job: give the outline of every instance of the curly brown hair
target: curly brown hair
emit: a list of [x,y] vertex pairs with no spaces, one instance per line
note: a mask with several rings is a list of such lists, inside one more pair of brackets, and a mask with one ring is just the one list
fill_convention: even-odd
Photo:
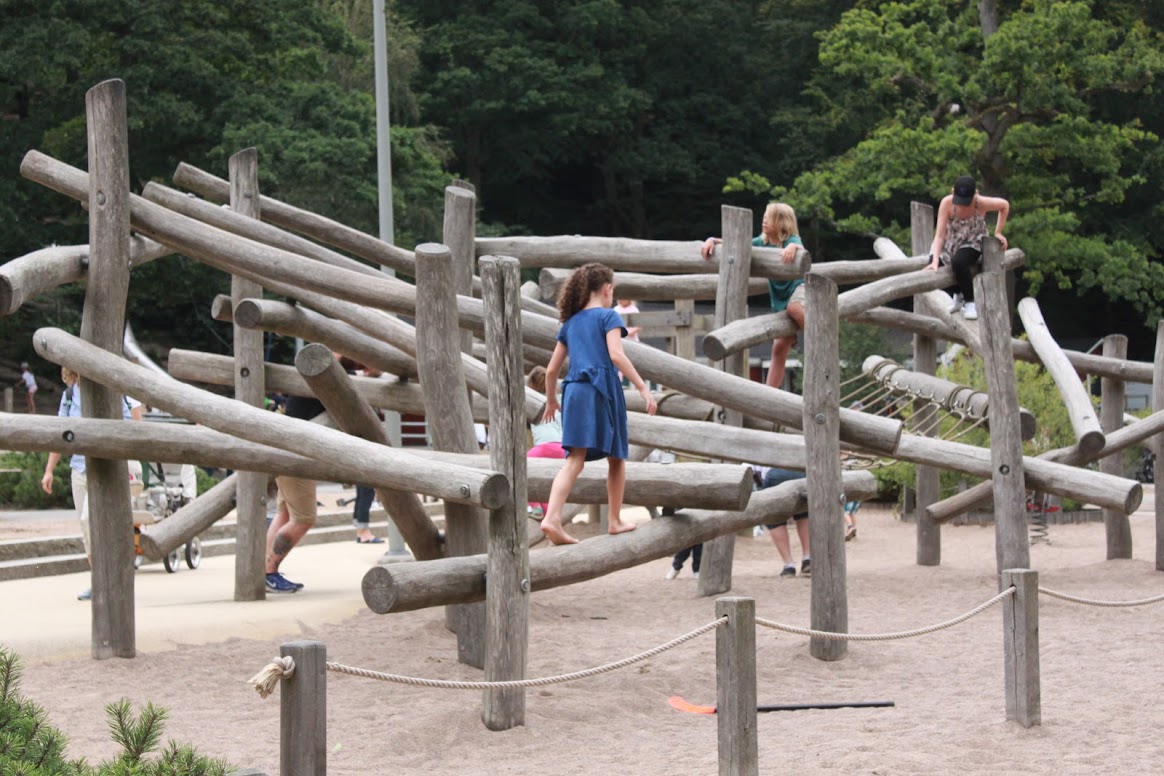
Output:
[[579,268],[573,273],[559,292],[558,303],[560,322],[564,322],[588,305],[591,294],[598,291],[607,283],[613,283],[613,270],[600,263],[589,263]]

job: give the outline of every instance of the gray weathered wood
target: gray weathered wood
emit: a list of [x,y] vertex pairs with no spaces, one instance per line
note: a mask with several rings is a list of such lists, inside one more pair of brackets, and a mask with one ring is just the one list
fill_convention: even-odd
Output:
[[984,271],[974,279],[975,295],[980,311],[980,329],[988,388],[995,422],[991,430],[991,463],[996,522],[996,551],[998,572],[1011,568],[1026,568],[1030,566],[1029,543],[1026,515],[1026,489],[1019,423],[1014,363],[1011,348],[1011,312],[1007,303],[1000,244],[996,238],[988,237],[982,241]]
[[[519,292],[520,268],[516,258],[481,257],[480,269],[486,313],[486,342],[494,389],[490,394],[490,458],[493,468],[509,477],[511,498],[504,507],[490,511],[488,538],[488,587],[486,597],[485,681],[505,681],[525,678],[529,638],[529,552],[527,535],[526,452],[526,421],[522,405],[524,397],[524,371],[522,367]],[[525,689],[484,690],[481,721],[491,730],[505,730],[525,723]]]
[[[690,329],[676,331],[673,343],[673,354],[678,358],[688,361],[694,361],[696,356],[694,332]],[[677,298],[674,303],[675,313],[694,316],[694,300]]]
[[[1158,323],[1157,329],[1152,388],[1152,407],[1155,415],[1161,413],[1164,408],[1164,319]],[[1155,487],[1154,492],[1155,522],[1155,566],[1157,570],[1164,571],[1164,487]],[[1156,455],[1153,465],[1153,482],[1164,483],[1164,438],[1158,435],[1152,439],[1150,446]]]
[[[352,383],[352,379],[344,370],[327,347],[317,343],[308,345],[296,355],[296,368],[325,407],[338,428],[347,433],[380,445],[390,446],[390,440],[371,406],[360,397]],[[439,531],[427,514],[418,496],[413,492],[387,488],[376,488],[376,494],[388,515],[401,529],[417,558],[434,558],[443,554]]]
[[1015,593],[1003,601],[1004,635],[1004,664],[1007,719],[1016,721],[1025,728],[1041,724],[1041,695],[1039,642],[1038,571],[1023,569],[1007,569],[1002,571],[1001,588],[1015,587]]
[[[927,515],[926,508],[940,499],[940,471],[934,466],[918,465],[915,470],[915,506],[916,564],[920,566],[938,566],[941,561],[941,528]],[[915,255],[927,253],[932,245],[935,226],[932,206],[918,202],[911,202],[911,250]],[[934,337],[924,334],[915,334],[913,341],[914,371],[929,376],[936,376],[937,360],[937,342]],[[923,400],[914,403],[916,428],[921,428],[925,436],[934,436],[937,430],[932,422],[937,409]],[[921,299],[915,295],[914,308],[920,308]]]
[[[6,316],[15,312],[24,304],[42,294],[65,284],[82,281],[86,278],[90,252],[89,245],[52,246],[12,259],[0,266],[0,316]],[[129,239],[130,264],[138,266],[171,254],[172,250],[166,246],[139,235],[132,235]]]
[[[1107,559],[1130,559],[1132,555],[1132,538],[1128,512],[1105,508],[1103,514],[1105,529]],[[1104,377],[1101,381],[1101,402],[1100,421],[1104,433],[1111,433],[1123,427],[1123,420],[1126,403],[1126,391],[1122,381]],[[1116,334],[1105,337],[1103,343],[1103,356],[1111,358],[1126,359],[1128,337]],[[1124,471],[1122,457],[1109,456],[1100,460],[1099,471],[1119,477]]]
[[[447,246],[425,242],[416,248],[416,319],[418,372],[425,389],[426,420],[434,449],[462,453],[476,452],[478,448],[461,361],[453,258]],[[472,555],[486,550],[486,516],[477,509],[447,504],[445,511],[446,527],[446,550],[449,556]],[[481,604],[456,608],[447,613],[447,620],[457,633],[458,660],[479,669],[484,667],[485,610]],[[502,500],[490,508],[500,508],[512,497],[508,482]]]
[[[718,252],[719,268],[716,296],[715,323],[718,327],[747,316],[747,302],[752,244],[752,211],[723,204],[721,208],[721,232],[723,241]],[[705,596],[717,595],[731,590],[735,542],[735,534],[724,534],[706,543],[702,550],[701,572],[697,585],[697,595]],[[741,355],[733,354],[714,366],[729,375],[744,376],[745,360]],[[723,426],[737,428],[742,427],[742,414],[738,410],[725,407],[716,412],[715,419]]]
[[[630,298],[640,301],[671,301],[677,299],[708,300],[717,298],[718,277],[705,274],[673,275],[648,275],[640,273],[616,272],[614,276],[615,298]],[[542,298],[556,298],[559,289],[568,279],[574,270],[570,269],[542,268],[539,275]],[[768,284],[766,278],[750,278],[747,285],[748,295],[767,294]],[[801,261],[784,265],[788,269],[783,280],[802,276]],[[797,256],[807,258],[807,253],[801,252]]]
[[1086,454],[1097,453],[1104,445],[1104,434],[1097,414],[1083,383],[1050,333],[1036,299],[1027,296],[1018,303],[1018,312],[1031,344],[1039,356],[1043,366],[1050,375],[1057,388],[1065,406],[1079,447]]
[[320,460],[347,458],[352,466],[363,473],[355,481],[379,480],[393,487],[427,494],[458,503],[469,503],[491,508],[500,503],[508,486],[504,477],[498,473],[453,466],[436,473],[424,462],[408,454],[355,438],[338,431],[256,408],[197,389],[105,353],[58,329],[43,328],[34,333],[34,344],[41,357],[70,368],[82,375],[97,375],[108,385],[123,391],[129,391],[150,405],[245,439],[302,454]]
[[139,537],[139,544],[145,556],[150,560],[159,561],[174,550],[180,547],[224,517],[235,507],[235,495],[239,473],[236,471],[165,519],[142,527]]
[[755,608],[754,598],[724,597],[716,600],[716,618],[727,618],[727,623],[716,630],[716,662],[718,754],[720,776],[755,776],[759,773],[758,756]]
[[[265,578],[266,564],[266,511],[268,476],[264,473],[245,470],[239,473],[236,490],[236,508],[237,512],[234,598],[239,601],[264,600],[266,593]],[[264,406],[266,390],[263,380],[263,333],[234,324],[232,328],[234,348],[234,395],[236,400],[258,409]],[[249,148],[231,155],[229,162],[231,210],[237,215],[257,222],[259,218],[258,160],[257,149]],[[231,276],[231,296],[235,304],[247,298],[262,298],[263,289],[259,284],[245,277]]]
[[[454,293],[463,296],[472,295],[476,261],[474,250],[476,201],[475,192],[459,186],[448,186],[445,190],[442,242],[449,250],[452,256]],[[460,350],[464,353],[471,353],[474,338],[470,331],[460,330]]]
[[[181,252],[232,273],[251,276],[271,291],[299,299],[319,311],[368,331],[351,311],[361,305],[413,316],[416,311],[416,288],[390,278],[374,278],[336,268],[223,232],[131,196],[131,216],[137,228]],[[682,360],[639,343],[627,342],[624,348],[644,379],[662,383],[669,387],[762,418],[797,427],[802,419],[802,398]],[[842,409],[841,414],[841,440],[878,452],[893,452],[901,433],[901,422]],[[67,195],[82,198],[88,174],[32,150],[23,159],[20,174]],[[524,339],[535,347],[554,348],[558,321],[523,309],[522,323]],[[481,300],[458,297],[457,308],[460,324],[480,334],[483,330]],[[322,292],[344,299],[329,301]]]
[[[810,519],[809,523],[812,564],[811,628],[822,631],[848,632],[847,576],[843,513],[844,494],[842,485],[838,414],[840,391],[837,287],[831,280],[811,273],[806,279],[805,373],[804,378],[804,433],[808,465],[807,482]],[[832,661],[842,659],[847,653],[847,641],[813,638],[810,642],[810,654],[820,660]]]
[[[91,88],[86,95],[89,178],[89,242],[91,253],[80,332],[85,344],[121,356],[130,269],[125,259],[129,251],[129,174],[125,83],[113,78]],[[136,655],[132,526],[127,466],[124,460],[91,458],[86,461],[92,553],[92,655],[96,660]],[[86,417],[116,419],[123,417],[123,395],[81,373],[80,388],[83,413]]]
[[293,658],[295,669],[293,675],[280,681],[280,776],[327,776],[327,714],[326,647],[324,643],[312,641],[296,641],[282,644],[280,648],[280,656]]
[[220,296],[212,307],[212,316],[217,320],[229,319],[244,328],[271,331],[285,336],[298,337],[307,341],[322,343],[373,369],[404,377],[417,377],[416,361],[398,348],[376,339],[356,329],[349,324],[337,321],[307,308],[273,300],[259,299],[243,299],[232,308],[218,304]]
[[[745,510],[718,511],[688,510],[641,524],[634,531],[616,536],[601,535],[576,544],[546,548],[530,554],[531,590],[537,591],[578,583],[667,556],[721,534],[733,532],[776,521],[807,510],[806,480],[800,479],[754,493]],[[485,555],[446,558],[422,563],[377,565],[365,575],[362,586],[365,601],[373,611],[381,614],[485,599],[487,561]],[[870,472],[845,472],[843,478],[846,496],[855,500],[871,498],[876,494],[876,480]]]

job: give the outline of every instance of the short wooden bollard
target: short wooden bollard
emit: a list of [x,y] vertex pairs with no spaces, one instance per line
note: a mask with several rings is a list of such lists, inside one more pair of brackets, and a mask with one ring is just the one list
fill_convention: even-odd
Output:
[[293,658],[295,668],[293,675],[281,681],[280,694],[280,776],[325,776],[327,767],[326,700],[326,647],[324,643],[313,641],[298,641],[282,644],[281,656]]
[[1016,589],[1014,595],[1007,597],[1003,604],[1006,717],[1028,728],[1035,725],[1041,725],[1041,705],[1038,610],[1038,571],[1023,569],[1007,569],[1002,572],[1001,580],[1003,589],[1012,586]]
[[758,776],[755,600],[743,597],[723,597],[716,600],[716,617],[728,617],[728,623],[716,630],[717,705],[719,769],[720,776]]

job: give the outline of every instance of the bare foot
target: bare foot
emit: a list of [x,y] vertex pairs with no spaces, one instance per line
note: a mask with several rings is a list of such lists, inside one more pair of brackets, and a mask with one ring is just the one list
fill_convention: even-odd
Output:
[[578,543],[578,540],[565,532],[561,524],[560,519],[552,520],[548,516],[540,522],[540,528],[550,542],[555,545],[570,544]]
[[637,526],[635,524],[626,522],[619,521],[618,523],[610,522],[608,530],[608,533],[612,535],[626,533],[635,530]]

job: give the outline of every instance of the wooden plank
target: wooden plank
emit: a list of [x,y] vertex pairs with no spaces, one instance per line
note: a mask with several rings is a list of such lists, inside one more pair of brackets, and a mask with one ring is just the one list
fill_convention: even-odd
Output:
[[727,624],[716,630],[716,672],[717,702],[716,706],[719,776],[758,776],[758,757],[755,612],[755,599],[739,597],[723,597],[716,600],[716,618],[727,618]]
[[[128,254],[130,228],[128,150],[125,83],[117,78],[98,83],[86,93],[89,176],[89,229],[90,261],[80,333],[84,342],[116,359],[122,351],[129,277]],[[126,461],[91,457],[86,460],[87,495],[89,514],[101,518],[90,520],[92,559],[92,656],[96,659],[136,656],[134,592],[133,527]],[[94,381],[92,371],[79,380],[84,417],[118,419],[123,418],[123,398],[121,392]]]
[[975,295],[980,312],[980,331],[992,412],[996,420],[991,431],[991,463],[996,522],[996,552],[999,574],[1005,569],[1029,567],[1030,561],[1026,514],[1026,489],[1019,423],[1016,381],[1011,347],[1011,312],[1007,303],[1000,242],[995,238],[988,237],[983,240],[983,272],[974,279]]
[[280,776],[327,776],[327,714],[326,647],[324,643],[312,641],[296,641],[280,645],[280,656],[293,658],[295,668],[294,675],[280,681]]
[[[940,526],[928,516],[927,508],[940,499],[940,470],[936,467],[919,464],[915,470],[915,506],[916,564],[920,566],[936,566],[941,564],[941,537]],[[932,205],[911,201],[911,249],[914,254],[927,254],[932,245],[935,226]],[[937,367],[937,342],[934,337],[915,333],[913,341],[914,370],[922,375],[935,376]],[[932,422],[938,410],[927,402],[918,400],[914,404],[916,428],[921,428],[924,436],[936,436],[937,428]],[[922,304],[921,298],[915,295],[913,304],[916,311]]]
[[[843,511],[845,497],[842,484],[839,427],[840,376],[839,371],[839,320],[837,316],[837,287],[831,280],[811,273],[806,280],[805,374],[804,433],[808,465],[807,482],[810,519],[809,523],[812,564],[811,587],[811,628],[818,630],[842,633],[848,631],[847,574]],[[812,638],[810,642],[810,654],[820,660],[831,661],[842,659],[847,653],[847,641]]]
[[1104,446],[1104,433],[1094,407],[1080,378],[1050,333],[1037,301],[1029,296],[1018,303],[1018,312],[1031,343],[1057,388],[1065,406],[1078,445],[1085,455],[1097,454]]
[[[615,536],[601,535],[576,544],[546,548],[530,554],[531,589],[535,592],[591,579],[667,556],[724,533],[737,532],[807,510],[806,480],[800,479],[754,493],[745,510],[712,511],[686,510],[638,525],[635,531]],[[380,614],[480,600],[485,598],[487,562],[483,554],[404,564],[383,564],[369,570],[362,582],[363,597],[372,611]],[[854,499],[871,499],[877,492],[876,480],[870,472],[856,471],[843,473],[845,494]]]
[[[486,596],[485,681],[507,681],[525,678],[529,640],[529,556],[527,522],[526,463],[526,420],[521,406],[524,392],[524,372],[522,363],[519,295],[520,267],[515,258],[482,257],[480,265],[486,314],[485,336],[494,389],[490,394],[490,460],[494,469],[508,476],[512,496],[505,506],[490,512],[488,526],[488,586]],[[489,730],[505,730],[525,723],[525,691],[521,688],[483,691],[481,720]]]
[[[1132,537],[1128,512],[1105,507],[1103,514],[1105,529],[1107,559],[1130,559],[1132,555]],[[1122,428],[1126,399],[1125,387],[1122,381],[1104,377],[1101,381],[1101,401],[1100,422],[1104,433],[1109,433]],[[1108,358],[1125,359],[1127,351],[1127,336],[1115,334],[1105,337],[1103,343],[1103,355]],[[1123,475],[1124,469],[1122,457],[1110,456],[1101,460],[1099,466],[1101,472],[1115,476]]]
[[1016,721],[1025,728],[1041,724],[1041,696],[1039,644],[1038,571],[1024,569],[1007,569],[1002,572],[1001,584],[1003,589],[1013,586],[1016,593],[1003,601],[1004,633],[1004,664],[1007,719]]

